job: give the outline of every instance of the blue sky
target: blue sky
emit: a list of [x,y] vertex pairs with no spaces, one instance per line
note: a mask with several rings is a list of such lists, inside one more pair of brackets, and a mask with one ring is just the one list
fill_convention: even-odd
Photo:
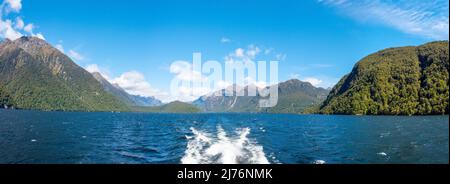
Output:
[[166,101],[177,99],[168,95],[170,81],[174,76],[169,69],[171,63],[178,60],[192,61],[192,52],[201,52],[204,60],[214,60],[223,61],[239,49],[258,52],[254,60],[280,60],[278,78],[282,81],[297,77],[321,87],[330,87],[351,70],[355,63],[363,57],[378,50],[389,47],[417,45],[436,40],[448,40],[448,12],[449,5],[447,0],[426,1],[416,0],[306,0],[302,1],[294,0],[260,1],[252,0],[202,1],[198,0],[188,1],[153,1],[135,0],[121,1],[99,0],[3,0],[1,9],[0,38],[14,38],[21,35],[31,35],[43,38],[71,57],[81,66],[92,71],[100,71],[111,81],[117,83],[131,93],[149,96],[156,96]]

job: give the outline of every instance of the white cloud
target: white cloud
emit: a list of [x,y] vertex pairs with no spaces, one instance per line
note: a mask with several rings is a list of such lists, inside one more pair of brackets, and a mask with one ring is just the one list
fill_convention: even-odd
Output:
[[222,37],[220,41],[222,43],[230,43],[231,41],[231,39],[224,37]]
[[[130,94],[134,95],[138,95],[146,97],[150,97],[151,96],[161,100],[165,102],[167,102],[168,98],[169,98],[168,94],[157,89],[154,89],[150,84],[145,78],[143,74],[137,71],[129,71],[131,72],[126,72],[116,78],[111,80],[110,82],[118,85]],[[98,67],[96,68],[92,68],[94,69],[98,69]]]
[[290,75],[289,73],[289,78],[292,79],[300,79],[300,75],[299,74],[291,73]]
[[20,19],[15,21],[17,21],[16,25],[16,29],[20,27],[22,27],[23,31],[24,31],[33,37],[36,37],[40,39],[45,40],[45,38],[42,33],[39,33],[35,34],[34,31],[35,27],[34,24],[31,23],[26,25],[27,26],[24,26],[25,24],[21,18],[18,18]]
[[[34,28],[34,24],[31,23],[26,25],[22,18],[19,16],[14,15],[10,15],[11,12],[19,13],[22,8],[22,0],[4,0],[0,5],[0,38],[6,38],[12,40],[17,39],[25,35],[29,35],[35,37],[45,40],[44,34],[40,33],[34,34],[33,32]],[[12,20],[15,20],[13,25]]]
[[285,54],[277,54],[276,57],[277,60],[280,61],[284,61],[286,59],[287,55]]
[[335,78],[326,76],[316,76],[310,77],[311,76],[307,77],[301,78],[298,77],[296,78],[302,81],[308,82],[312,84],[313,86],[317,87],[328,88],[332,87],[338,82],[339,78]]
[[35,27],[34,24],[30,23],[23,27],[23,30],[30,35],[34,37],[41,38],[39,39],[45,40],[45,38],[42,33],[37,33],[36,35],[33,31]]
[[234,52],[233,52],[229,54],[225,57],[225,61],[226,63],[241,62],[249,62],[253,61],[256,57],[261,51],[262,50],[258,47],[252,44],[247,47],[247,49],[239,48],[235,49]]
[[395,1],[389,0],[318,0],[320,3],[338,8],[348,15],[355,19],[362,21],[366,21],[380,23],[394,28],[406,33],[436,39],[449,39],[449,0],[443,0],[426,1],[422,0],[399,0]]
[[[208,82],[212,82],[208,77],[203,75],[199,72],[193,70],[192,64],[186,61],[178,61],[173,63],[170,67],[170,72],[175,74],[175,78],[187,85],[177,86],[176,91],[176,96],[172,96],[172,100],[177,100],[181,101],[188,102],[195,100],[202,96],[218,91],[218,90],[227,88],[234,84],[233,82],[221,80],[217,81],[213,81],[216,83],[214,88],[208,85],[207,86]],[[254,47],[252,49],[246,50],[239,48],[232,53],[230,57],[235,57],[243,59],[248,61],[250,57],[255,55],[260,52]],[[267,83],[264,81],[258,81],[251,77],[247,76],[241,81],[237,81],[237,84],[242,86],[245,85],[253,85],[259,88],[263,88],[267,86]],[[233,62],[237,62],[242,61],[234,59]],[[201,84],[207,84],[204,86]]]
[[85,68],[88,72],[93,73],[97,73],[95,72],[100,73],[101,73],[101,72],[98,65],[96,64],[90,64],[85,67]]
[[87,71],[90,73],[100,73],[106,80],[110,81],[110,77],[109,76],[105,70],[101,69],[100,68],[97,64],[90,64],[86,66],[85,69]]
[[34,24],[30,24],[32,23],[28,24],[24,27],[23,28],[24,31],[30,34],[34,33],[33,32],[34,26]]
[[268,61],[274,59],[278,61],[282,61],[286,59],[286,54],[274,52],[273,48],[266,49],[262,49],[262,48],[253,44],[251,44],[246,48],[239,48],[235,49],[232,53],[228,54],[224,59],[226,63],[241,62],[248,62],[255,61],[262,53],[265,58],[262,58],[263,62],[264,60]]
[[273,52],[274,49],[272,48],[267,48],[269,49],[265,49],[264,52],[265,55],[268,55]]
[[297,79],[302,81],[311,83],[313,86],[317,87],[328,88],[332,87],[337,83],[339,79],[326,76],[318,76],[310,77],[312,76],[304,77],[302,78],[300,74],[296,73],[292,73],[288,75],[290,79]]
[[246,54],[251,58],[254,59],[261,51],[262,50],[258,47],[254,45],[250,45],[247,51],[246,50]]
[[235,56],[238,57],[243,57],[244,55],[244,49],[240,48],[239,48],[235,50]]
[[148,96],[148,94],[152,92],[151,86],[145,79],[144,75],[136,71],[131,71],[123,74],[120,77],[113,79],[113,82],[117,84],[127,91],[131,94],[136,95]]
[[[285,59],[286,55],[284,54],[276,53],[273,48],[265,49],[261,47],[254,44],[250,44],[247,48],[238,48],[229,54],[224,58],[225,64],[241,63],[252,62],[261,61],[256,59],[260,58],[262,62],[263,61],[270,61],[275,59],[276,60],[280,61]],[[256,80],[250,77],[246,77],[242,81],[238,81],[234,82],[235,84],[244,86],[247,85],[254,85],[260,88],[266,87],[267,85],[271,85],[271,84],[264,81],[258,80]]]
[[18,17],[17,16],[15,24],[15,28],[20,30],[24,28],[25,24],[22,18]]
[[198,71],[194,71],[192,64],[186,61],[177,61],[172,63],[170,67],[170,73],[175,74],[175,79],[186,84],[198,84],[200,85],[188,85],[178,86],[176,90],[176,96],[172,96],[173,100],[186,101],[184,102],[192,101],[204,95],[205,95],[212,91],[208,87],[203,87],[201,84],[208,82],[208,77],[204,76]]
[[304,78],[303,81],[311,83],[313,86],[317,87],[321,86],[319,85],[323,83],[323,82],[322,80],[312,77],[306,77],[308,78]]
[[[176,100],[187,102],[195,100],[204,95],[209,94],[218,90],[227,88],[232,85],[232,82],[222,81],[224,80],[217,81],[216,89],[211,89],[209,86],[205,87],[200,84],[205,83],[210,82],[209,78],[198,71],[194,71],[191,63],[186,61],[178,61],[173,63],[169,68],[170,73],[174,74],[175,79],[184,83],[192,84],[190,85],[183,85],[176,88],[177,94],[172,94],[153,88],[145,78],[143,74],[137,71],[132,71],[124,73],[118,77],[109,77],[104,70],[97,65],[89,65],[85,67],[88,72],[98,72],[104,76],[110,83],[115,84],[121,87],[129,93],[134,95],[149,96],[153,96],[167,103]],[[225,58],[225,62],[236,62],[253,61],[263,50],[254,45],[249,45],[246,49],[240,48],[236,49],[227,56]],[[250,77],[245,77],[243,83],[250,85],[254,85],[260,88],[266,87],[267,85],[265,81],[258,81]],[[199,84],[201,85],[191,85],[195,83]]]
[[14,29],[10,20],[0,20],[0,37],[5,38],[12,40],[18,39],[19,38],[23,36],[19,31],[17,31]]
[[176,75],[176,79],[177,78],[183,81],[187,81],[200,82],[208,80],[205,76],[204,76],[198,71],[194,71],[192,67],[192,64],[186,61],[177,61],[170,65],[170,72]]
[[145,97],[154,97],[166,103],[174,100],[169,94],[165,92],[158,89],[153,88],[150,84],[145,78],[143,74],[137,71],[132,71],[126,72],[122,74],[118,77],[112,77],[107,70],[103,68],[96,64],[91,64],[84,66],[85,70],[91,73],[95,73],[96,72],[101,74],[106,80],[112,84],[117,85],[123,89],[128,93],[132,95],[137,95]]
[[4,3],[6,3],[7,6],[12,10],[18,12],[21,10],[22,6],[21,0],[5,0]]
[[232,85],[232,84],[233,83],[222,80],[220,80],[217,84],[218,89],[216,90],[224,89]]
[[45,40],[45,38],[42,33],[38,33],[36,34],[32,34],[33,37],[36,37],[40,39]]
[[65,53],[65,51],[63,45],[60,43],[59,43],[55,45],[55,48],[59,50],[60,52]]
[[267,82],[263,81],[256,81],[254,78],[250,77],[246,77],[244,80],[244,84],[249,85],[251,85],[256,86],[256,87],[261,89],[267,87],[267,85],[268,87]]
[[77,52],[73,50],[69,50],[67,54],[67,55],[76,61],[82,61],[84,60],[84,56]]

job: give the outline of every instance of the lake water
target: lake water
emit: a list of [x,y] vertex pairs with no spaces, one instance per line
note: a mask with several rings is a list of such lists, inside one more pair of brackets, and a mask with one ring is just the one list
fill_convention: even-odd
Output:
[[137,163],[141,164],[154,163],[275,163],[288,164],[303,164],[324,163],[328,164],[355,163],[449,163],[449,116],[404,117],[382,116],[343,116],[297,115],[247,114],[157,114],[135,113],[79,113],[57,112],[19,111],[0,110],[0,163]]

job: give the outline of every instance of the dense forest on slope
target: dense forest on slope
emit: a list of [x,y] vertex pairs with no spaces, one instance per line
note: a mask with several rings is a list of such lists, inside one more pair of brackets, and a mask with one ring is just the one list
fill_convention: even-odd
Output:
[[322,104],[320,112],[326,114],[397,115],[419,115],[442,114],[448,114],[449,110],[449,48],[448,41],[439,41],[430,43],[416,47],[407,47],[387,49],[368,56],[357,63],[351,73],[343,77],[339,82],[332,90],[326,101]]
[[89,73],[77,65],[69,58],[58,50],[54,48],[44,41],[33,37],[23,37],[13,41],[5,40],[0,45],[0,91],[1,103],[8,103],[15,108],[43,110],[80,111],[120,111],[129,109],[126,105],[110,94],[104,91],[100,83]]
[[329,90],[313,86],[310,82],[305,82],[295,79],[293,79],[288,81],[280,83],[278,86],[279,90],[279,96],[277,105],[275,107],[262,109],[261,112],[274,113],[283,113],[304,114],[308,113],[308,109],[314,106],[320,105],[326,98],[329,93]]
[[5,90],[4,91],[3,86],[0,86],[0,108],[9,108],[13,103],[9,94],[7,94]]

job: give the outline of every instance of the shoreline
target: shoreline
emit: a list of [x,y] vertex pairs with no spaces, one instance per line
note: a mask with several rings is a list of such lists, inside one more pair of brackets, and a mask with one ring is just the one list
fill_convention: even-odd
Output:
[[181,114],[185,115],[194,114],[213,115],[222,114],[243,114],[266,115],[291,115],[310,116],[314,115],[321,116],[344,116],[367,117],[419,117],[424,116],[422,117],[433,116],[450,116],[450,114],[439,114],[417,115],[363,115],[341,114],[330,114],[310,113],[306,114],[298,113],[277,113],[255,112],[198,112],[194,113],[186,112],[188,113],[178,112],[150,112],[128,111],[74,111],[54,110],[50,110],[28,109],[24,109],[18,108],[10,109],[0,108],[0,111],[14,111],[45,112],[51,112],[74,113],[123,113],[146,114]]

